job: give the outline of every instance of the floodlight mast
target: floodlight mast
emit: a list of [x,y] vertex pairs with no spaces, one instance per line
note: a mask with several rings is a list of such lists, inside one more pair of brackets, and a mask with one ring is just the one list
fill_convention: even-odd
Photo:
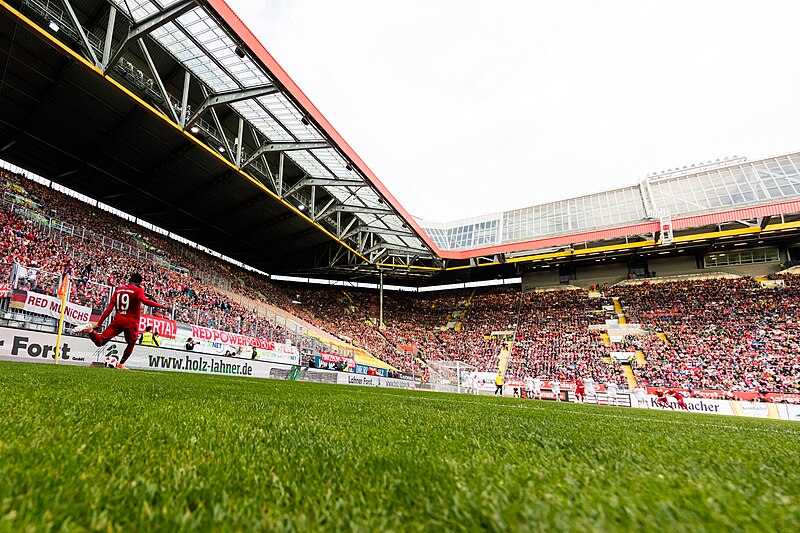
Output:
[[383,296],[384,284],[384,276],[383,269],[379,267],[379,322],[378,326],[379,330],[384,330],[384,300]]

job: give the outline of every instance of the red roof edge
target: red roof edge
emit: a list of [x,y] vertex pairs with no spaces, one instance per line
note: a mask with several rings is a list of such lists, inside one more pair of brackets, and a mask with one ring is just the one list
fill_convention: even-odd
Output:
[[224,0],[206,0],[208,5],[233,31],[267,68],[273,77],[308,114],[322,129],[328,136],[386,199],[404,220],[433,251],[438,257],[448,254],[438,248],[427,234],[382,183],[373,172],[315,106],[267,50],[259,40]]

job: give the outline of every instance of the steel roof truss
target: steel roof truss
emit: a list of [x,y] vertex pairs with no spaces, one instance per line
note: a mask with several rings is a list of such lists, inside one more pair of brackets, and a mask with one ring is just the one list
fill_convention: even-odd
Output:
[[348,238],[360,232],[365,233],[374,233],[380,235],[392,235],[400,237],[408,237],[414,235],[409,231],[405,231],[367,226],[362,225],[352,230],[341,238]]
[[268,142],[261,145],[245,162],[243,166],[245,167],[258,157],[263,154],[271,152],[281,152],[301,150],[307,150],[323,148],[328,148],[329,144],[324,141],[319,141],[315,142]]
[[102,69],[102,66],[107,64],[111,55],[111,47],[113,39],[113,35],[117,10],[113,3],[110,7],[103,52],[102,65],[96,65]]
[[366,186],[362,181],[348,180],[341,180],[321,178],[304,178],[296,183],[285,192],[284,196],[288,196],[307,186],[313,187],[320,186],[344,185],[353,186]]
[[187,122],[187,126],[191,124],[199,118],[205,111],[211,107],[221,105],[226,105],[245,100],[247,100],[278,92],[277,86],[270,84],[247,89],[228,91],[212,94],[206,97],[206,99],[192,115]]
[[99,66],[99,61],[90,43],[81,23],[79,21],[75,13],[69,0],[62,0],[63,3],[69,15],[71,20],[79,35],[83,46],[86,50],[90,58],[95,66]]
[[346,212],[356,214],[388,215],[395,213],[388,209],[380,208],[376,208],[360,206],[342,204],[335,207],[334,211]]
[[119,60],[130,45],[131,42],[148,34],[158,28],[174,20],[195,8],[196,4],[194,0],[178,0],[177,2],[141,20],[140,22],[129,27],[128,34],[111,58],[103,67],[105,73]]
[[159,91],[169,112],[171,119],[177,124],[179,121],[177,113],[172,103],[170,95],[167,93],[166,89],[143,39],[138,40],[141,49],[151,73],[159,89]]
[[323,207],[319,209],[315,217],[314,216],[314,220],[318,220],[324,216],[332,206],[336,203],[336,199],[335,198],[331,198]]
[[424,253],[427,251],[414,248],[390,244],[388,243],[382,242],[366,250],[366,253],[371,253],[377,250],[381,249],[385,249],[389,251],[402,254],[413,255],[419,255],[421,252]]

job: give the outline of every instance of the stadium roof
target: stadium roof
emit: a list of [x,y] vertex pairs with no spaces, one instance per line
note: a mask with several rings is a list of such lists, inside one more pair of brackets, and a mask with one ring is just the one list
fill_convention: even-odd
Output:
[[0,157],[192,240],[265,270],[287,272],[310,266],[350,270],[368,265],[421,267],[421,271],[437,271],[440,264],[432,242],[238,18],[222,0],[161,2],[157,0],[72,0],[62,4],[32,0],[2,0],[4,51],[13,59],[10,79],[4,81]]
[[735,223],[730,229],[766,228],[775,215],[800,212],[800,153],[747,162],[740,159],[700,165],[650,176],[633,186],[444,224],[414,220],[311,102],[223,0],[61,0],[0,0],[0,59],[7,59],[0,87],[0,157],[125,212],[257,268],[274,273],[299,274],[373,273],[380,267],[395,275],[428,275],[447,270],[496,265],[544,255],[599,245],[642,245],[658,241],[659,217],[668,216],[677,232]]

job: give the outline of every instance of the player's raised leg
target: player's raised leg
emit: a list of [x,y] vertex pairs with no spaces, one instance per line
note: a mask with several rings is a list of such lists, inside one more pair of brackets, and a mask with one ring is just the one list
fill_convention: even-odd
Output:
[[123,355],[117,367],[118,369],[127,370],[129,369],[124,364],[128,359],[132,353],[137,341],[138,336],[137,335],[136,329],[128,328],[123,331],[124,335],[127,346],[123,352]]

